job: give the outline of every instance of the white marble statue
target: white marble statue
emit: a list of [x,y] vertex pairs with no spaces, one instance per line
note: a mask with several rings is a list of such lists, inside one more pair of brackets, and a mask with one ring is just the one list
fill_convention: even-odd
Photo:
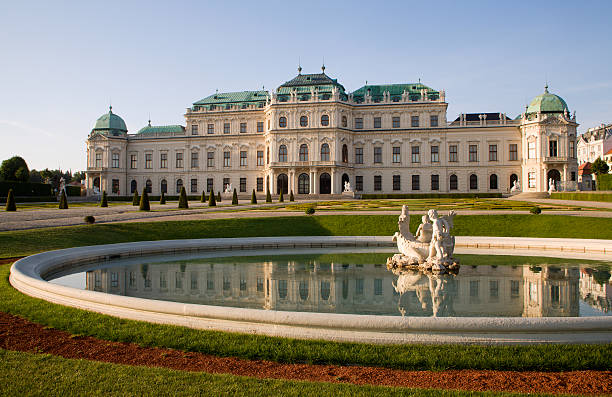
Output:
[[225,193],[231,194],[233,192],[232,188],[232,184],[230,183],[228,184],[227,184],[225,189],[224,192]]
[[510,191],[512,193],[516,193],[520,192],[520,183],[518,179],[513,182],[513,185]]
[[556,191],[555,182],[553,178],[550,178],[549,181],[549,191],[548,189],[549,194]]
[[353,191],[351,187],[351,185],[349,181],[346,181],[344,184],[344,188],[343,192],[351,192]]

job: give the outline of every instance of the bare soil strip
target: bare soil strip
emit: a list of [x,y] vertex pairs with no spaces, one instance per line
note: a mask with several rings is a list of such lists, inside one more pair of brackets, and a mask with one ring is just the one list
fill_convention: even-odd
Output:
[[275,362],[211,356],[203,354],[162,348],[146,348],[135,344],[106,341],[90,337],[80,337],[54,329],[49,329],[16,316],[0,312],[0,348],[9,350],[51,354],[67,358],[92,360],[120,364],[166,368],[190,371],[203,371],[209,373],[222,373],[254,377],[321,382],[349,383],[419,388],[452,389],[480,391],[507,391],[527,393],[558,393],[598,395],[612,393],[612,371],[535,372],[464,370],[450,370],[442,372],[426,371],[406,371],[372,367],[275,363]]

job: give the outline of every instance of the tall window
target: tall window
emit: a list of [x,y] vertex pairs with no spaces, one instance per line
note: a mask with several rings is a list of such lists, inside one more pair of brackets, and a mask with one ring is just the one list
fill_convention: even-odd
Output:
[[449,162],[458,162],[458,152],[457,145],[449,145]]
[[529,188],[535,188],[536,186],[536,173],[534,172],[529,172],[528,175],[528,184]]
[[152,153],[146,153],[145,156],[145,168],[148,169],[152,169]]
[[299,161],[308,161],[308,146],[305,144],[301,144],[299,150]]
[[183,168],[183,153],[181,152],[177,152],[176,155],[176,168]]
[[112,193],[115,194],[119,193],[119,179],[112,179]]
[[207,127],[207,133],[210,134],[214,134],[214,124],[208,124]]
[[419,163],[420,161],[420,147],[418,146],[412,146],[411,149],[411,162],[414,163]]
[[284,128],[287,127],[287,118],[283,116],[279,118],[279,126],[280,128]]
[[198,125],[194,124],[191,127],[192,136],[193,135],[198,135]]
[[431,177],[431,190],[439,190],[439,175],[435,174],[432,174]]
[[280,162],[287,162],[287,149],[286,145],[280,145],[279,149],[278,160]]
[[496,174],[492,174],[491,176],[490,174],[490,184],[489,188],[492,190],[494,190],[498,189],[498,178]]
[[256,180],[256,189],[258,192],[262,192],[263,190],[263,177],[258,177]]
[[330,161],[330,148],[328,144],[326,143],[324,143],[321,147],[321,161]]
[[510,161],[514,161],[518,160],[518,145],[516,144],[509,144],[509,159]]
[[101,168],[102,166],[102,153],[96,153],[95,156],[95,167],[97,168]]
[[162,179],[161,183],[160,184],[160,191],[163,193],[167,193],[167,183],[166,179]]
[[225,190],[229,187],[230,183],[230,178],[223,178],[222,187],[223,190]]
[[412,175],[412,190],[420,190],[420,176],[418,175]]
[[112,153],[112,164],[111,162],[112,168],[119,168],[119,153]]
[[493,144],[489,145],[489,161],[496,161],[498,160],[497,151],[497,146],[496,144]]
[[195,179],[191,179],[191,193],[197,193],[198,191],[197,183],[197,179],[193,178]]
[[347,163],[348,161],[348,149],[346,144],[345,143],[342,147],[342,162]]
[[469,178],[469,185],[471,190],[475,190],[478,189],[478,179],[476,175],[475,174],[471,174]]
[[382,176],[378,175],[374,176],[374,190],[377,191],[381,191],[382,189]]
[[380,147],[374,147],[374,163],[382,163],[382,148]]
[[363,164],[363,148],[359,147],[360,148],[355,148],[355,163],[358,164]]
[[160,156],[160,168],[168,168],[167,166],[167,162],[168,154],[166,153],[161,153]]
[[431,146],[431,161],[432,163],[436,163],[439,162],[439,146]]
[[419,116],[411,116],[411,127],[419,127],[420,123],[419,122]]
[[224,122],[224,126],[223,133],[226,134],[230,134],[231,130],[230,123],[226,122],[225,124]]
[[536,142],[534,141],[532,142],[528,142],[528,159],[535,159],[536,157]]
[[458,188],[458,179],[456,175],[452,174],[449,179],[449,189],[452,190],[457,190]]
[[549,157],[557,157],[558,153],[558,143],[556,140],[552,140],[550,141],[549,142]]
[[183,186],[183,182],[182,179],[177,179],[176,184],[176,192],[177,194],[180,193]]
[[196,152],[192,152],[191,155],[191,168],[198,168],[199,166],[199,154]]
[[240,166],[243,167],[247,166],[247,151],[240,151]]
[[239,186],[240,192],[246,192],[246,178],[240,178],[239,182]]
[[207,178],[207,192],[209,192],[213,191],[214,185],[214,179],[212,178]]
[[401,176],[399,175],[393,175],[392,184],[393,182],[393,190],[397,191],[401,190]]
[[469,156],[468,158],[470,162],[477,162],[478,160],[478,154],[477,145],[469,145]]
[[355,129],[363,129],[363,118],[355,118],[354,121],[355,125]]
[[131,156],[130,154],[130,168],[132,169],[136,169],[137,167],[137,156],[136,154],[132,154]]
[[321,125],[324,126],[328,126],[329,124],[329,116],[325,114],[321,116]]
[[346,128],[348,125],[347,118],[346,116],[342,116],[342,127]]
[[401,163],[401,147],[393,147],[392,162],[395,163]]
[[571,158],[575,158],[575,142],[573,141],[569,141],[569,157]]
[[246,133],[247,131],[247,123],[243,123],[245,122],[241,123],[240,124],[240,133]]
[[355,187],[356,191],[363,191],[363,176],[356,176],[355,179]]
[[223,166],[226,167],[230,167],[231,165],[230,152],[228,151],[224,151],[223,154]]
[[381,117],[374,117],[374,128],[378,128],[377,129],[381,128]]
[[133,194],[137,189],[137,182],[134,180],[132,180],[131,183],[131,193]]
[[309,194],[310,187],[309,186],[309,175],[305,173],[303,173],[299,175],[298,180],[298,194]]
[[214,159],[215,153],[213,152],[207,152],[207,167],[212,168],[214,167]]
[[264,160],[263,151],[257,151],[257,166],[263,166],[264,164]]
[[307,127],[308,125],[308,117],[306,116],[301,116],[300,119],[300,126],[303,127]]
[[430,127],[438,127],[438,115],[430,115]]
[[258,123],[257,121],[257,132],[260,133],[265,131],[263,131],[264,129],[264,125],[263,121],[259,121]]
[[400,117],[392,117],[392,127],[395,128],[400,128]]

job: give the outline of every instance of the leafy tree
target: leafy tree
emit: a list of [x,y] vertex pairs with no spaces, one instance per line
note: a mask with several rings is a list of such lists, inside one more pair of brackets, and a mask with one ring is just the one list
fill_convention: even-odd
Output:
[[266,193],[266,203],[271,203],[272,201],[271,195],[269,189],[270,188],[267,188]]
[[251,204],[257,204],[257,200],[256,196],[255,189],[253,189],[251,199]]
[[108,201],[106,191],[104,190],[101,197],[100,207],[108,207]]
[[71,180],[72,179],[74,181],[78,181],[78,182],[82,181],[86,179],[86,175],[85,172],[81,171],[78,171],[74,173],[73,172]]
[[599,157],[592,163],[591,168],[592,172],[596,174],[597,175],[603,174],[607,174],[609,170],[609,167],[607,163]]
[[143,187],[143,192],[141,198],[140,197],[139,210],[142,211],[150,211],[150,206],[147,189]]
[[279,198],[279,202],[284,202],[283,190],[281,189],[280,195]]
[[140,198],[136,189],[134,192],[132,204],[134,206],[138,206],[140,203]]
[[165,192],[162,191],[160,198],[160,205],[162,205],[166,204],[166,201]]
[[216,206],[216,200],[215,196],[214,191],[211,190],[210,192],[209,199],[208,203],[209,207],[213,207]]
[[7,198],[6,207],[6,211],[15,211],[17,210],[14,196],[13,191],[12,189],[9,189]]
[[65,190],[62,190],[61,193],[59,205],[59,209],[68,209],[68,204]]
[[294,202],[295,201],[293,192],[292,190],[290,191],[289,200],[290,202]]
[[232,201],[232,205],[238,205],[238,198],[236,189],[234,188],[233,192]]
[[187,209],[188,207],[188,201],[185,188],[184,185],[181,189],[179,199],[178,208],[183,209]]
[[43,179],[39,171],[33,169],[31,170],[30,171],[30,177],[29,181],[33,183],[42,183],[43,181]]
[[10,181],[25,182],[29,182],[29,170],[27,164],[23,158],[18,156],[15,156],[11,158],[3,161],[0,166],[0,180]]

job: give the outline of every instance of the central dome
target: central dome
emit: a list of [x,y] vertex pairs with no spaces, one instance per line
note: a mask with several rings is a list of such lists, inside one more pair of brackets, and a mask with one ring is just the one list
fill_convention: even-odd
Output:
[[98,130],[105,131],[113,130],[122,132],[127,133],[127,128],[125,123],[123,119],[117,115],[112,112],[112,105],[107,113],[98,118],[94,127],[93,130],[96,131]]
[[567,110],[569,113],[569,109],[565,101],[560,97],[554,94],[548,93],[548,86],[546,86],[544,93],[534,98],[529,105],[527,109],[526,113],[530,114],[537,113],[563,113]]

